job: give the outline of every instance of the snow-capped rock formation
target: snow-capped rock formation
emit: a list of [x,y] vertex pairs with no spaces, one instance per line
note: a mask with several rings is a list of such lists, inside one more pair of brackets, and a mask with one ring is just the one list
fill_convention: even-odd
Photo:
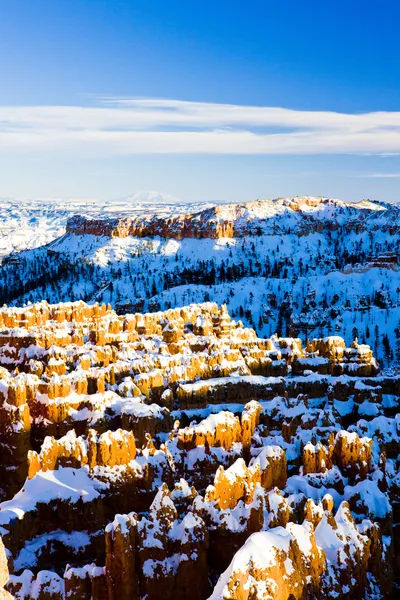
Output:
[[[298,236],[320,232],[325,229],[333,231],[345,222],[341,213],[346,214],[345,226],[347,231],[354,229],[362,230],[379,220],[380,212],[388,210],[385,206],[363,201],[355,204],[322,198],[302,197],[304,198],[279,198],[273,201],[263,200],[254,201],[241,204],[231,204],[219,205],[196,212],[173,215],[145,214],[113,218],[76,216],[69,219],[67,223],[67,232],[79,235],[88,235],[118,237],[155,237],[172,238],[180,240],[186,238],[209,238],[213,239],[226,238],[235,238],[272,232],[278,228],[282,233],[293,228]],[[399,218],[390,224],[393,229],[400,226]]]
[[[47,244],[65,233],[67,221],[75,214],[94,215],[101,215],[105,218],[117,214],[122,216],[126,214],[143,213],[156,210],[167,212],[187,210],[190,206],[173,196],[153,191],[138,191],[131,195],[117,200],[103,201],[87,198],[33,199],[14,199],[0,198],[0,259],[12,253],[34,248]],[[194,204],[194,211],[198,205]]]
[[236,554],[227,570],[222,574],[212,595],[209,600],[238,600],[244,598],[272,598],[278,600],[291,598],[298,599],[318,597],[350,598],[356,595],[363,598],[368,592],[368,573],[372,556],[371,549],[374,540],[369,537],[373,535],[366,524],[356,525],[347,504],[343,502],[339,507],[335,515],[328,509],[324,512],[321,520],[314,530],[312,522],[306,520],[301,524],[288,523],[285,528],[279,527],[253,534]]
[[0,597],[10,594],[18,600],[98,600],[151,599],[206,600],[270,598],[278,600],[313,598],[389,598],[400,572],[399,524],[400,376],[381,374],[370,347],[354,341],[349,347],[340,336],[310,339],[304,344],[300,338],[263,338],[230,317],[226,307],[210,302],[150,313],[117,314],[110,306],[80,302],[50,305],[46,301],[21,308],[0,308],[0,537]]

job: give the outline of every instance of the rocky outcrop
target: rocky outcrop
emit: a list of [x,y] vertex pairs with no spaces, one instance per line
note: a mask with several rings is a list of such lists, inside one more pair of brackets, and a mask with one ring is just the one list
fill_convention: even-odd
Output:
[[[208,583],[203,579],[203,574],[207,567],[208,534],[204,521],[198,516],[190,512],[180,518],[168,487],[164,484],[159,490],[150,508],[149,517],[138,522],[138,550],[141,597],[156,597],[161,589],[166,598],[183,600],[190,595],[197,599],[204,598],[208,588]],[[193,588],[194,580],[198,584]]]
[[136,449],[135,440],[132,432],[120,429],[115,432],[107,432],[97,435],[95,430],[89,430],[87,438],[77,437],[75,431],[71,430],[66,436],[57,440],[52,437],[45,438],[40,453],[33,451],[28,451],[28,479],[33,478],[38,471],[56,470],[59,466],[68,467],[80,467],[87,464],[91,470],[97,466],[106,466],[111,468],[120,465],[126,465],[136,457]]
[[[299,338],[258,338],[254,331],[231,319],[226,307],[208,303],[155,313],[118,315],[109,306],[78,303],[52,306],[44,302],[21,309],[0,308],[3,325],[0,329],[0,484],[4,501],[0,503],[0,531],[6,547],[6,562],[0,558],[1,585],[18,600],[79,600],[171,599],[248,598],[269,592],[270,598],[351,597],[388,596],[399,551],[395,541],[399,521],[398,481],[400,430],[395,410],[397,379],[388,375],[379,378],[370,348],[354,343],[349,349],[341,338],[317,339],[304,346]],[[378,406],[381,416],[358,421],[358,412],[364,404]]]
[[372,457],[372,439],[363,437],[362,439],[355,432],[351,433],[341,430],[335,437],[331,434],[327,447],[319,442],[315,445],[308,441],[303,450],[303,473],[323,473],[330,469],[334,463],[345,473],[352,475],[358,474],[361,478],[365,478],[366,473],[369,471]]
[[223,570],[240,547],[251,534],[269,526],[284,525],[289,521],[289,506],[280,493],[278,486],[284,487],[287,477],[285,452],[278,447],[267,447],[247,466],[243,459],[237,459],[233,465],[226,470],[221,466],[217,469],[213,485],[208,486],[203,496],[196,496],[194,500],[194,510],[205,522],[210,532],[210,549],[209,554],[214,565]]
[[105,530],[106,566],[105,573],[108,598],[110,600],[126,597],[134,599],[139,599],[139,592],[138,575],[136,563],[137,527],[138,518],[136,514],[131,513],[127,515],[117,515],[112,523],[107,526]]
[[304,521],[303,525],[287,524],[285,528],[281,527],[258,533],[254,533],[237,553],[226,571],[222,574],[210,600],[239,600],[251,597],[259,598],[264,597],[279,600],[293,598],[301,600],[306,597],[327,597],[331,594],[338,598],[364,597],[373,588],[372,579],[367,577],[367,572],[378,582],[380,573],[375,569],[378,563],[382,569],[384,563],[379,557],[374,566],[370,563],[377,557],[372,555],[371,548],[378,552],[381,544],[376,537],[376,530],[370,531],[367,524],[356,525],[346,503],[342,503],[334,516],[327,501],[321,515],[317,520],[313,514],[309,513],[310,520]]
[[236,554],[228,568],[221,576],[209,600],[240,600],[251,597],[258,598],[266,597],[276,600],[286,600],[290,598],[300,600],[311,595],[318,589],[324,569],[324,553],[318,548],[312,528],[299,525],[291,525],[286,528],[280,527],[253,534]]
[[177,430],[177,443],[180,450],[189,451],[198,446],[221,447],[229,451],[235,443],[241,443],[244,447],[249,448],[251,444],[251,438],[254,432],[255,428],[259,423],[260,414],[262,409],[258,402],[252,401],[245,406],[240,419],[228,411],[222,411],[214,415],[211,415],[196,425]]
[[346,348],[345,340],[338,336],[332,336],[321,339],[315,339],[310,342],[306,349],[310,356],[296,358],[292,366],[293,374],[300,375],[306,371],[310,371],[322,374],[329,374],[337,376],[343,375],[358,376],[374,376],[378,374],[379,368],[376,361],[373,356],[370,346],[363,344],[359,344],[355,339],[350,348]]
[[362,477],[369,471],[372,457],[372,439],[366,438],[361,438],[355,433],[350,433],[345,431],[341,431],[335,436],[334,447],[334,452],[337,464],[343,470],[353,475],[357,473]]
[[354,204],[325,198],[297,197],[295,198],[279,198],[272,201],[260,200],[237,204],[217,205],[195,213],[169,215],[149,214],[109,218],[77,215],[69,218],[66,227],[67,233],[78,235],[87,235],[115,237],[122,237],[132,236],[141,238],[158,236],[180,240],[184,238],[220,238],[243,237],[247,235],[258,235],[274,226],[284,231],[286,226],[281,220],[280,225],[276,223],[278,217],[285,213],[291,216],[295,214],[298,235],[320,232],[324,229],[338,229],[339,223],[330,217],[330,207],[345,208],[353,217],[353,221],[350,216],[348,227],[353,223],[353,227],[363,219],[365,213],[372,213],[372,217],[377,210],[368,210],[372,207],[362,203]]

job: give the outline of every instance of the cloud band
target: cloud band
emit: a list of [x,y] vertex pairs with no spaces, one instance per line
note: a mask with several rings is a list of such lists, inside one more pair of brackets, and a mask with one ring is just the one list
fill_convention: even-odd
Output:
[[0,151],[14,152],[23,151],[61,151],[108,155],[151,154],[182,154],[191,153],[214,154],[369,154],[373,155],[400,154],[400,112],[378,112],[355,114],[320,111],[302,111],[276,107],[247,106],[142,98],[127,99],[104,98],[95,106],[0,106]]

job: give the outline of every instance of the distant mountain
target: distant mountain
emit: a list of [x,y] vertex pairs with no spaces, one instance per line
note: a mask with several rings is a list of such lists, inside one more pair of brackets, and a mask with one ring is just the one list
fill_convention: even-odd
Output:
[[128,196],[111,201],[116,203],[131,204],[133,205],[138,204],[149,204],[153,205],[164,204],[170,205],[181,204],[185,203],[181,199],[169,194],[165,194],[157,191],[145,190],[139,190]]

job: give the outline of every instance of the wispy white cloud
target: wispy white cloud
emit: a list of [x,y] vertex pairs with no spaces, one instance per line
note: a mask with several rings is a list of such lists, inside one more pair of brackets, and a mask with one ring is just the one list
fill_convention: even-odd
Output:
[[97,106],[0,106],[0,150],[49,152],[62,151],[95,154],[115,155],[164,153],[257,154],[400,154],[400,112],[380,112],[353,114],[319,111],[302,111],[275,107],[234,105],[145,98],[124,99],[118,98],[104,98]]
[[379,178],[377,179],[384,178],[390,178],[388,179],[396,178],[400,178],[400,172],[396,172],[394,173],[372,173],[361,175],[358,177],[369,178]]

